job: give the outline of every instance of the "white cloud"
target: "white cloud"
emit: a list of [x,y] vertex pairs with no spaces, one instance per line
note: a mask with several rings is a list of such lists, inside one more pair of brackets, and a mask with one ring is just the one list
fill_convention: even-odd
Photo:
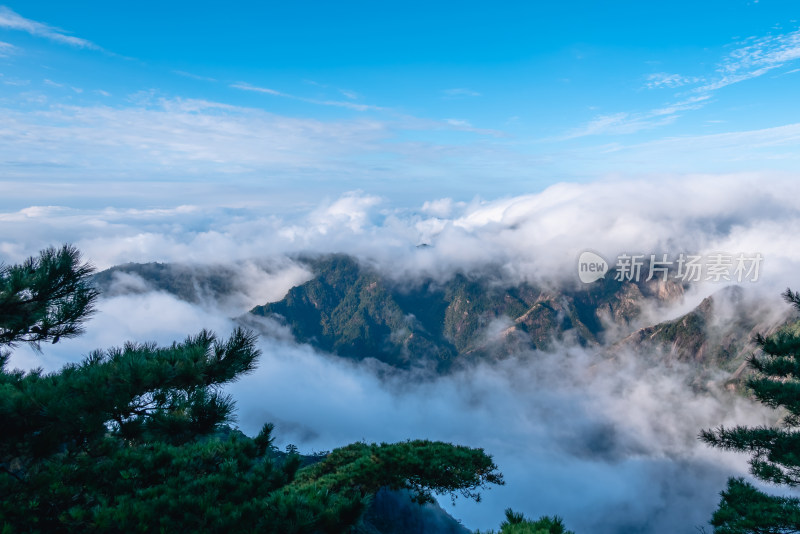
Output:
[[[23,366],[44,365],[51,370],[92,350],[129,340],[168,343],[207,326],[227,335],[233,325],[229,319],[255,303],[275,300],[309,274],[286,257],[301,252],[347,252],[358,256],[401,282],[424,276],[449,277],[455,272],[486,273],[512,281],[575,278],[576,258],[582,250],[595,249],[609,259],[619,252],[762,252],[764,259],[761,282],[752,285],[780,308],[779,292],[788,285],[796,287],[800,256],[794,242],[800,231],[800,180],[763,175],[719,175],[555,185],[537,194],[465,203],[445,198],[426,202],[421,209],[390,209],[377,196],[355,191],[290,216],[265,213],[261,207],[231,210],[182,205],[171,208],[82,210],[55,206],[35,206],[0,214],[0,261],[18,261],[47,244],[70,240],[100,267],[127,261],[174,261],[229,265],[246,287],[245,297],[222,305],[211,300],[195,307],[159,292],[114,297],[104,300],[85,337],[46,347],[44,357],[19,349],[13,362]],[[574,530],[602,534],[648,528],[660,532],[683,532],[706,522],[728,475],[744,473],[743,459],[705,448],[695,439],[699,429],[726,423],[763,424],[771,414],[725,393],[698,395],[688,385],[680,365],[665,366],[621,353],[615,364],[598,364],[593,355],[574,347],[560,347],[554,355],[524,353],[503,362],[481,365],[434,380],[424,374],[376,377],[374,363],[353,364],[294,343],[285,330],[268,321],[260,324],[263,355],[257,372],[229,388],[239,402],[239,425],[251,433],[267,420],[277,423],[279,443],[296,442],[304,451],[327,449],[357,440],[393,441],[414,438],[440,439],[486,448],[506,474],[508,485],[486,492],[481,506],[462,501],[451,511],[473,529],[495,527],[508,505],[532,515],[559,513]],[[709,285],[691,297],[697,300],[720,287]],[[140,284],[128,278],[119,284]]]
[[[45,100],[32,107],[27,100],[31,95],[24,94],[0,108],[0,164],[3,168],[4,193],[0,205],[24,207],[27,198],[38,197],[40,203],[76,202],[114,203],[123,195],[131,206],[135,198],[146,205],[179,195],[191,202],[248,202],[271,197],[277,202],[317,202],[326,196],[337,196],[346,190],[376,188],[383,195],[394,189],[407,196],[435,187],[446,189],[447,183],[473,181],[476,193],[490,185],[484,180],[487,170],[500,179],[525,176],[536,159],[506,143],[495,143],[481,137],[501,138],[502,132],[473,127],[469,123],[422,119],[405,116],[382,118],[362,116],[323,120],[285,116],[258,109],[196,99],[161,98],[150,91],[132,96],[126,105],[57,105]],[[414,141],[418,132],[466,132],[454,140],[440,135],[430,140]],[[180,184],[193,179],[193,187],[188,189]],[[418,183],[422,190],[408,185]],[[3,77],[3,83],[15,83]]]
[[571,131],[558,139],[566,140],[595,135],[623,135],[656,128],[672,123],[677,119],[677,113],[662,113],[662,108],[643,113],[636,113],[622,112],[598,116],[582,126]]
[[425,201],[421,209],[422,212],[431,215],[435,217],[446,218],[451,216],[458,207],[462,209],[465,207],[465,203],[456,203],[450,198],[443,198],[430,201]]
[[651,74],[646,77],[646,87],[650,89],[665,88],[675,88],[690,84],[696,83],[701,80],[696,77],[689,77],[678,74],[673,74],[661,72]]
[[562,141],[597,135],[624,135],[652,129],[673,123],[678,118],[677,111],[665,114],[664,110],[669,110],[670,106],[644,112],[619,112],[599,115],[586,123],[565,133],[565,134],[555,139]]
[[177,70],[172,71],[177,75],[201,81],[214,82],[219,81],[210,77],[202,76],[191,73],[185,71]]
[[0,27],[14,30],[18,30],[26,32],[33,36],[42,37],[57,42],[80,48],[100,50],[97,45],[87,40],[67,34],[64,30],[39,22],[24,18],[10,9],[4,6],[0,6]]
[[444,123],[454,130],[475,133],[482,135],[487,135],[495,137],[503,137],[507,134],[499,130],[483,128],[478,128],[472,125],[468,120],[462,119],[449,118],[444,120]]
[[332,203],[322,206],[311,213],[308,219],[315,231],[325,236],[331,231],[337,231],[343,226],[356,235],[361,234],[370,222],[369,212],[382,201],[378,196],[365,195],[360,191],[346,194]]
[[484,364],[438,379],[401,375],[378,380],[368,366],[334,359],[287,341],[263,341],[264,356],[258,371],[230,388],[240,403],[240,422],[248,432],[256,431],[263,420],[276,421],[279,443],[295,442],[304,450],[326,450],[354,440],[395,441],[413,438],[438,439],[485,448],[506,475],[507,485],[484,492],[481,505],[461,500],[446,509],[472,528],[495,528],[507,506],[534,516],[559,513],[575,531],[605,533],[628,531],[647,523],[654,532],[679,532],[706,522],[728,475],[745,473],[742,459],[709,450],[696,441],[697,429],[731,422],[758,424],[768,421],[767,410],[755,410],[743,399],[696,395],[683,383],[681,369],[642,365],[642,359],[622,357],[623,366],[602,366],[577,349],[565,349],[554,355],[527,354],[494,365]]
[[[229,85],[233,88],[248,91],[262,93],[300,101],[318,105],[340,107],[360,111],[386,111],[387,109],[382,107],[346,101],[328,100],[322,100],[298,96],[282,92],[269,88],[254,86],[248,83],[243,82],[240,82]],[[344,95],[349,98],[353,98],[352,93],[351,96]]]
[[232,88],[268,94],[276,96],[280,96],[292,98],[290,97],[292,96],[269,88],[259,87],[254,86],[244,82],[239,82],[231,85]]
[[349,89],[341,88],[337,87],[333,87],[327,84],[322,83],[312,80],[306,79],[302,81],[307,84],[312,85],[324,89],[332,89],[346,98],[353,100],[357,100],[361,97],[357,92]]
[[162,100],[155,104],[125,108],[60,106],[37,112],[25,112],[12,109],[0,109],[3,125],[0,157],[7,162],[16,161],[31,165],[86,166],[116,174],[121,172],[133,174],[151,172],[155,169],[193,174],[205,164],[204,171],[237,173],[255,169],[291,168],[296,169],[340,166],[337,157],[371,150],[387,134],[385,125],[376,121],[358,120],[332,122],[284,117],[253,109],[241,108],[197,100]]
[[646,78],[645,86],[650,89],[663,88],[673,89],[688,85],[703,84],[691,90],[698,96],[686,98],[659,108],[643,112],[619,112],[597,116],[586,124],[567,133],[562,139],[570,139],[593,135],[614,135],[629,134],[670,124],[678,118],[680,112],[699,109],[709,102],[713,92],[730,85],[759,77],[794,61],[800,58],[800,30],[784,34],[748,39],[745,44],[726,55],[719,64],[714,78],[693,77],[662,72],[650,74]]
[[15,52],[19,49],[11,43],[0,41],[0,57],[7,57]]
[[717,68],[719,78],[697,89],[699,92],[713,91],[729,85],[761,76],[796,60],[800,58],[800,29],[786,34],[770,35],[758,38],[752,37],[725,57]]
[[[314,206],[279,215],[258,204],[231,209],[206,206],[180,206],[169,209],[133,210],[128,209],[84,210],[42,206],[0,214],[0,261],[18,261],[47,245],[73,241],[92,261],[102,267],[129,261],[178,261],[201,262],[214,258],[237,261],[310,252],[345,252],[367,259],[395,278],[427,276],[446,278],[454,272],[486,272],[515,281],[575,280],[575,264],[581,252],[591,248],[610,260],[623,252],[652,254],[707,253],[720,250],[729,253],[760,253],[765,257],[762,279],[753,286],[771,297],[795,282],[793,273],[800,269],[800,258],[789,241],[800,229],[800,215],[794,200],[800,193],[796,177],[756,174],[696,175],[629,180],[611,180],[588,184],[556,184],[537,194],[488,201],[458,202],[447,199],[428,201],[418,211],[392,207],[375,195],[356,192]],[[710,283],[697,290],[709,292],[718,287]],[[430,248],[415,248],[422,243],[431,244]]]
[[679,117],[682,112],[699,109],[705,105],[711,97],[707,95],[697,95],[644,112],[634,113],[623,112],[599,116],[586,124],[569,132],[559,139],[565,140],[594,135],[618,135],[629,134],[651,129],[672,123]]
[[30,80],[20,79],[5,79],[3,83],[6,85],[13,86],[20,86],[18,87],[26,86],[30,84]]
[[[745,474],[744,459],[706,448],[695,439],[699,430],[721,424],[767,424],[775,417],[767,410],[754,406],[746,399],[719,392],[699,395],[688,386],[681,365],[661,365],[637,355],[618,353],[615,362],[600,362],[594,355],[575,347],[561,347],[554,354],[524,353],[500,362],[485,362],[436,379],[422,370],[393,375],[369,360],[360,364],[316,352],[311,346],[294,343],[286,330],[268,320],[253,320],[262,333],[258,347],[263,351],[256,371],[225,389],[237,400],[238,426],[252,436],[267,421],[275,423],[277,444],[297,443],[303,452],[328,450],[357,440],[388,442],[419,438],[440,440],[483,448],[492,455],[506,479],[506,485],[485,491],[480,505],[461,499],[446,509],[472,528],[494,528],[508,506],[532,516],[559,514],[576,531],[609,534],[648,527],[653,532],[682,532],[707,521],[728,476]],[[25,367],[44,366],[48,371],[80,358],[94,349],[120,345],[124,341],[171,343],[206,327],[225,337],[235,324],[212,306],[192,306],[162,292],[104,298],[85,336],[45,347],[43,356],[20,347],[11,363]]]
[[[692,90],[701,93],[709,93],[733,84],[759,77],[800,58],[800,30],[789,33],[759,37],[752,37],[739,44],[741,45],[725,56],[716,67],[716,77],[705,78],[660,72],[648,75],[646,79],[646,88],[675,88],[700,83],[704,84]],[[794,69],[787,72],[787,74],[798,70]]]
[[[598,148],[604,158],[613,157],[621,170],[625,169],[630,173],[648,171],[647,161],[661,160],[660,172],[679,172],[692,169],[696,172],[717,172],[723,169],[732,172],[764,168],[768,163],[783,167],[790,171],[795,169],[800,158],[800,122],[763,129],[736,131],[704,135],[679,136],[626,145],[616,144]],[[673,156],[669,158],[664,158],[665,153]],[[585,150],[583,155],[587,155],[589,151]]]

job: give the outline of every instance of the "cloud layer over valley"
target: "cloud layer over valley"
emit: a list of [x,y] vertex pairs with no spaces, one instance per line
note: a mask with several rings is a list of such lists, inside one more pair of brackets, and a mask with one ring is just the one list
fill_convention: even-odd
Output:
[[[362,192],[353,192],[297,213],[271,215],[253,206],[210,209],[187,205],[147,210],[83,210],[53,206],[0,213],[0,260],[15,263],[47,245],[72,242],[101,269],[126,262],[178,262],[190,269],[220,269],[237,280],[233,299],[207,294],[193,302],[181,300],[133,275],[117,276],[83,337],[46,347],[42,356],[20,347],[12,360],[17,366],[55,369],[94,350],[131,340],[170,343],[206,327],[227,335],[240,315],[256,304],[281,299],[289,289],[313,276],[301,262],[304,255],[338,252],[354,255],[391,279],[411,285],[426,277],[444,280],[458,272],[486,276],[507,284],[577,285],[577,255],[590,248],[611,261],[620,253],[662,254],[761,253],[764,259],[758,281],[741,286],[776,309],[785,309],[778,293],[788,285],[796,287],[800,256],[791,240],[800,230],[800,211],[794,204],[800,190],[796,181],[750,175],[682,176],[671,180],[603,181],[587,185],[557,184],[538,194],[465,203],[441,198],[410,209]],[[560,514],[575,532],[693,532],[707,521],[728,476],[746,472],[745,459],[705,448],[695,437],[701,429],[726,424],[772,423],[776,415],[713,385],[701,393],[689,385],[690,368],[624,351],[613,361],[597,358],[597,351],[564,344],[547,353],[528,350],[499,361],[478,363],[439,377],[420,369],[390,373],[376,361],[352,362],[296,342],[286,328],[268,319],[250,319],[262,335],[259,369],[228,389],[238,402],[239,427],[252,434],[266,421],[276,422],[279,444],[296,443],[303,451],[326,450],[357,440],[378,441],[430,438],[483,447],[494,456],[508,484],[485,492],[481,505],[459,500],[455,508],[445,507],[472,529],[496,527],[506,506],[530,515]],[[706,283],[689,292],[683,302],[659,313],[675,318],[725,284]]]

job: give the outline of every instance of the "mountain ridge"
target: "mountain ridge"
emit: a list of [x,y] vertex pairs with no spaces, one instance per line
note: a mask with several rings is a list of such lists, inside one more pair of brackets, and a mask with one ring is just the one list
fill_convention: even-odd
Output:
[[[331,254],[295,259],[313,272],[312,278],[289,289],[282,299],[256,306],[244,315],[270,317],[287,326],[298,342],[307,343],[322,351],[355,360],[373,358],[395,368],[430,365],[444,373],[454,365],[487,358],[498,358],[523,351],[550,350],[562,343],[573,343],[608,355],[609,351],[630,350],[701,366],[719,368],[739,377],[745,356],[755,348],[749,340],[756,331],[771,332],[789,319],[758,319],[760,311],[749,310],[742,288],[734,286],[722,289],[676,319],[651,322],[647,311],[653,307],[665,307],[682,302],[687,288],[678,282],[655,280],[647,282],[618,281],[608,277],[584,286],[555,289],[551,286],[504,282],[487,275],[478,276],[457,272],[444,281],[426,277],[408,282],[387,277],[374,267],[346,254]],[[198,303],[207,294],[222,299],[227,293],[245,291],[231,270],[175,264],[129,264],[120,265],[94,275],[97,285],[106,291],[141,292],[149,288],[168,292],[187,302]],[[124,275],[134,275],[146,282],[146,288],[131,284],[119,288],[113,281]],[[730,315],[721,323],[714,303],[723,299]]]

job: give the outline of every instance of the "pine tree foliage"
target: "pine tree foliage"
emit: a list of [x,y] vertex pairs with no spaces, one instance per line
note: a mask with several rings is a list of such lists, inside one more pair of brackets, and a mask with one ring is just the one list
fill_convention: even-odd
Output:
[[[500,525],[500,531],[496,534],[574,534],[574,532],[566,529],[562,519],[557,516],[543,516],[536,520],[526,519],[522,513],[514,512],[511,508],[505,509],[505,519]],[[483,534],[495,534],[493,530]],[[481,534],[479,530],[475,534]]]
[[[749,453],[750,472],[758,479],[768,483],[793,487],[800,485],[800,334],[796,329],[786,328],[768,337],[758,335],[756,339],[762,354],[752,356],[748,363],[755,373],[748,381],[748,386],[756,399],[768,406],[786,411],[780,427],[722,427],[701,432],[700,439],[720,449]],[[800,499],[767,495],[742,479],[730,479],[726,491],[722,492],[720,504],[712,519],[715,532],[727,534],[751,533],[764,534],[800,532]],[[787,289],[782,297],[800,311],[800,294]]]
[[12,266],[0,265],[0,346],[25,342],[37,346],[40,342],[50,340],[54,343],[61,339],[75,336],[82,333],[81,323],[93,312],[93,304],[97,297],[97,292],[88,280],[93,271],[91,266],[80,261],[80,254],[73,246],[66,245],[59,249],[49,248],[41,252],[37,258],[30,258],[21,264]]
[[[278,451],[273,445],[272,425],[266,424],[254,439],[231,428],[235,405],[221,388],[254,369],[259,353],[253,333],[238,328],[225,340],[206,330],[165,348],[150,344],[131,344],[92,353],[79,364],[71,364],[54,373],[12,371],[0,369],[0,532],[212,532],[325,533],[345,532],[357,522],[371,496],[382,487],[411,489],[419,502],[429,501],[434,493],[459,493],[477,500],[480,488],[503,482],[491,458],[481,450],[428,441],[412,441],[393,444],[352,444],[315,459]],[[4,268],[0,348],[20,342],[36,343],[78,333],[96,295],[86,282],[87,270],[71,247],[59,251],[50,250],[20,266]],[[62,282],[46,282],[45,271]]]
[[715,534],[739,534],[743,533],[766,534],[786,534],[800,532],[800,499],[789,497],[778,497],[766,495],[751,484],[740,478],[733,478],[728,481],[727,489],[721,493],[722,498],[719,507],[713,516],[711,522],[715,527]]

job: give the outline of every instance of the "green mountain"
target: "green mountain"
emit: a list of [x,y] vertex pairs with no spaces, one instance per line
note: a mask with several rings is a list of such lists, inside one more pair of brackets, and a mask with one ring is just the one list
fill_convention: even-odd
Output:
[[223,300],[230,295],[245,290],[234,269],[223,266],[193,265],[151,262],[142,264],[136,263],[128,263],[107,269],[94,275],[93,281],[105,296],[129,293],[142,293],[155,290],[171,293],[180,299],[192,303],[199,303],[207,299]]
[[694,309],[678,318],[642,328],[615,344],[609,351],[631,350],[638,354],[653,355],[663,360],[672,360],[694,365],[704,371],[697,374],[695,380],[698,384],[718,371],[723,371],[729,375],[728,383],[731,388],[738,385],[746,368],[747,359],[758,349],[753,337],[759,333],[767,335],[792,324],[789,313],[777,316],[771,311],[746,298],[745,291],[739,286],[729,286],[706,298]]
[[[647,310],[681,301],[686,287],[672,281],[622,282],[609,277],[581,287],[538,286],[530,283],[511,285],[486,274],[476,276],[458,272],[443,282],[430,279],[397,281],[347,255],[338,254],[300,259],[315,274],[311,280],[290,289],[283,299],[252,308],[250,314],[275,318],[288,326],[298,341],[312,344],[315,348],[353,359],[374,358],[393,367],[406,368],[415,365],[431,365],[443,372],[456,363],[485,358],[498,358],[528,349],[550,350],[558,343],[576,343],[609,356],[619,349],[689,363],[705,370],[722,370],[737,378],[754,346],[750,340],[756,332],[769,332],[786,322],[748,302],[741,288],[729,287],[704,300],[693,310],[673,320],[652,324]],[[95,275],[95,284],[107,294],[156,290],[169,292],[183,300],[195,303],[210,299],[224,300],[232,294],[248,292],[245,283],[237,278],[234,268],[158,263],[130,264],[115,267]]]
[[588,347],[602,342],[611,325],[625,332],[633,331],[641,318],[644,301],[653,300],[663,303],[682,295],[682,287],[674,284],[618,282],[610,278],[582,288],[558,291],[525,283],[512,286],[488,277],[472,277],[460,272],[443,283],[428,279],[402,283],[391,279],[345,255],[330,255],[306,261],[316,276],[307,282],[291,289],[283,300],[254,307],[252,315],[275,317],[288,325],[298,340],[345,357],[357,359],[372,357],[390,365],[404,368],[417,363],[434,363],[439,369],[446,368],[458,359],[501,356],[524,349],[549,349],[558,341],[573,341]]
[[[431,365],[443,373],[455,364],[486,358],[500,358],[522,350],[555,348],[558,343],[576,343],[598,352],[598,358],[610,358],[626,349],[642,356],[688,363],[695,367],[694,382],[699,387],[724,372],[732,389],[740,385],[746,357],[756,348],[750,340],[756,332],[768,333],[778,328],[800,329],[800,322],[792,323],[756,306],[739,287],[726,288],[702,301],[696,308],[674,319],[650,325],[651,310],[682,301],[686,287],[671,281],[621,282],[609,277],[579,288],[525,283],[512,285],[487,274],[475,276],[460,272],[443,281],[428,279],[397,281],[350,256],[340,254],[301,259],[314,274],[311,280],[290,289],[283,299],[253,308],[248,315],[271,317],[287,325],[297,340],[350,359],[374,358],[394,367],[407,368],[413,365]],[[101,290],[121,292],[162,290],[190,302],[200,302],[209,297],[224,300],[232,292],[247,291],[232,271],[175,264],[126,264],[98,274],[94,281]],[[466,529],[436,505],[414,506],[402,492],[380,491],[371,502],[355,531],[361,534],[391,534],[405,532],[464,534]],[[124,283],[128,274],[145,284]]]

